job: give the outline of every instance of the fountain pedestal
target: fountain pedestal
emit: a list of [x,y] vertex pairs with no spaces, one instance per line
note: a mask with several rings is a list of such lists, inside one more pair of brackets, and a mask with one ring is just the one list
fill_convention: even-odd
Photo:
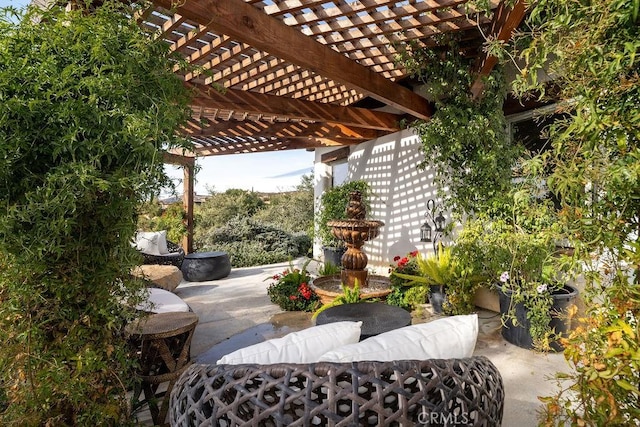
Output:
[[366,288],[368,285],[368,272],[365,270],[357,270],[343,269],[340,274],[341,280],[343,284],[352,288],[357,284],[359,288]]

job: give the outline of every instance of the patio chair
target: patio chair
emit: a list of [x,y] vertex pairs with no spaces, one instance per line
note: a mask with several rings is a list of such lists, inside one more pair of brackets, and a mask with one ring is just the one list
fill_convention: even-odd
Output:
[[172,265],[181,268],[185,253],[181,246],[171,241],[167,241],[168,254],[152,254],[141,252],[143,259],[143,264]]

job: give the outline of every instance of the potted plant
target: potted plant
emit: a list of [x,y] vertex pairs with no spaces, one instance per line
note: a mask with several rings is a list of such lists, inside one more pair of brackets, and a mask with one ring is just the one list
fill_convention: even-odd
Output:
[[[558,334],[568,331],[569,325],[560,318],[559,313],[564,312],[577,296],[577,290],[566,284],[568,280],[568,273],[559,268],[559,259],[556,252],[553,223],[542,220],[545,208],[535,203],[529,205],[531,209],[540,213],[538,217],[541,221],[537,223],[526,222],[525,218],[516,214],[509,217],[495,215],[490,218],[484,215],[472,220],[466,227],[483,231],[475,236],[475,241],[472,245],[475,250],[475,262],[483,265],[481,274],[488,278],[487,283],[498,292],[503,323],[502,334],[507,341],[524,348],[546,350],[560,350],[561,347],[557,339]],[[466,244],[470,244],[468,234],[463,240]]]
[[350,193],[354,191],[359,191],[362,195],[362,200],[369,212],[369,198],[371,193],[369,184],[363,180],[354,180],[324,191],[320,199],[320,206],[316,221],[319,236],[323,246],[324,258],[325,262],[330,262],[335,265],[341,265],[341,258],[346,249],[343,242],[336,238],[327,224],[330,220],[342,219],[346,219],[346,209],[348,205]]
[[407,276],[417,276],[419,273],[417,262],[418,250],[409,253],[402,257],[398,255],[393,258],[394,264],[391,265],[389,271],[389,277],[391,284],[391,291],[386,300],[388,304],[394,305],[410,311],[417,308],[426,301],[427,295],[426,286],[410,286],[408,280],[400,277],[399,274]]
[[271,301],[285,311],[305,311],[309,312],[315,310],[320,304],[320,299],[310,286],[311,281],[311,277],[307,271],[307,267],[311,259],[304,263],[301,269],[294,267],[291,261],[289,267],[282,272],[266,279],[275,281],[268,287],[267,292]]
[[[440,244],[435,255],[430,255],[425,258],[417,251],[410,253],[407,257],[397,260],[398,264],[391,274],[391,276],[407,281],[400,286],[417,286],[422,287],[423,294],[428,292],[429,298],[435,314],[439,314],[443,313],[443,305],[446,299],[445,294],[446,286],[451,284],[456,276],[457,265],[452,255],[452,251],[451,247],[446,247]],[[417,270],[417,273],[408,274],[407,270]],[[415,266],[408,269],[405,267],[412,264]]]

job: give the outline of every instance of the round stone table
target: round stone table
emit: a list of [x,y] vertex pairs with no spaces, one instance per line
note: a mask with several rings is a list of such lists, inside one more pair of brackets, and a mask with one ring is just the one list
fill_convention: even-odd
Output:
[[230,258],[226,252],[218,251],[213,252],[208,252],[192,253],[185,256],[181,268],[185,280],[193,282],[198,282],[216,280],[223,278],[229,275],[231,270]]
[[343,304],[325,310],[318,315],[316,319],[316,324],[319,325],[341,321],[362,321],[361,333],[360,340],[362,340],[381,333],[411,325],[411,317],[410,313],[399,307],[390,305],[383,303],[365,303]]

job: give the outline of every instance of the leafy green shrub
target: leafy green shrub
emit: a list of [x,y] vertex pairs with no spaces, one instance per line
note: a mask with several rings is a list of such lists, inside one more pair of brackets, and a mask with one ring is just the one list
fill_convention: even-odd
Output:
[[233,219],[239,217],[251,217],[264,206],[264,202],[256,192],[239,189],[229,189],[222,193],[212,193],[202,205],[198,207],[195,213],[195,234],[205,234],[219,227],[223,226]]
[[185,223],[186,213],[182,203],[176,203],[170,204],[163,212],[161,204],[157,201],[153,201],[144,204],[140,210],[138,218],[138,229],[145,231],[156,231],[167,230],[167,239],[173,242],[180,244],[187,232]]
[[242,267],[282,262],[297,257],[307,255],[311,248],[311,238],[303,233],[292,234],[270,225],[261,223],[249,218],[235,218],[222,227],[213,230],[206,234],[200,234],[196,236],[196,244],[199,250],[220,250],[228,252],[230,255],[232,266],[237,267]]
[[129,242],[135,232],[137,207],[147,195],[158,191],[165,180],[160,149],[178,146],[176,131],[188,116],[185,88],[172,71],[173,64],[163,40],[151,40],[120,3],[105,3],[90,14],[82,11],[65,12],[64,7],[56,7],[36,21],[33,9],[20,19],[3,15],[0,19],[0,204],[0,389],[0,425],[125,425],[130,422],[127,393],[136,377],[122,327],[135,313],[129,306],[141,300],[143,284],[130,278],[130,271],[138,259]]

